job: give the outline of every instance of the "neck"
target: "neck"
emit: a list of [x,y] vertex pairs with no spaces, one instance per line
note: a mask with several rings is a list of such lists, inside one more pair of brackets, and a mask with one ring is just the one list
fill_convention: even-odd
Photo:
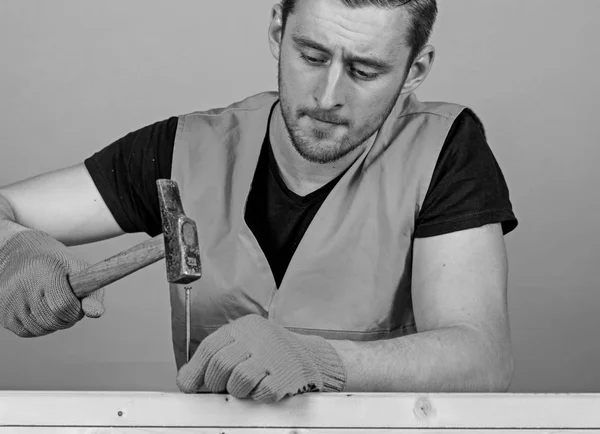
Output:
[[335,162],[329,163],[317,163],[308,161],[300,155],[293,145],[287,131],[281,111],[281,105],[279,102],[273,112],[270,123],[269,136],[275,159],[282,178],[289,189],[300,196],[304,196],[316,190],[335,178],[347,169],[373,140],[375,136],[370,138],[351,152]]

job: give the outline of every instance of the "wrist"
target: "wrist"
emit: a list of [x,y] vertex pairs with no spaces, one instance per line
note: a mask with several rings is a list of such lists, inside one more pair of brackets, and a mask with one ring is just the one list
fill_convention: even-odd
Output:
[[9,201],[1,194],[0,195],[0,221],[7,220],[13,222],[16,220],[13,209]]
[[0,194],[0,248],[13,236],[18,233],[30,229],[15,222],[16,218],[12,207],[6,198]]

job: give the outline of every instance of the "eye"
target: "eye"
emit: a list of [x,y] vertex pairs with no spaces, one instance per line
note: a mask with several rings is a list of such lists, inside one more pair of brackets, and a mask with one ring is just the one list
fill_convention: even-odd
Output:
[[352,74],[356,77],[362,80],[372,80],[376,78],[380,74],[376,73],[369,73],[353,67],[350,68]]
[[309,64],[318,65],[319,65],[325,62],[324,60],[309,56],[305,54],[301,53],[300,56],[303,60]]

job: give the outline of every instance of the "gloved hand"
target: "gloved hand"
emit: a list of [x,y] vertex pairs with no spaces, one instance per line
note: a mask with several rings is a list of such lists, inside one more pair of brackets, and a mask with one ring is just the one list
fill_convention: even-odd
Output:
[[35,230],[25,230],[15,234],[0,247],[0,324],[21,337],[32,337],[46,335],[55,331],[71,327],[84,316],[97,319],[104,313],[103,298],[104,294],[103,289],[97,290],[80,301],[73,292],[67,280],[67,274],[80,271],[89,265],[72,252],[64,245],[43,232]]
[[238,398],[250,397],[255,400],[263,402],[276,402],[285,397],[311,391],[331,392],[344,390],[346,380],[346,374],[339,356],[333,347],[322,337],[299,335],[255,314],[250,314],[225,325],[204,339],[189,362],[180,369],[177,378],[177,384],[181,391],[194,394],[204,383],[211,392],[226,392]]

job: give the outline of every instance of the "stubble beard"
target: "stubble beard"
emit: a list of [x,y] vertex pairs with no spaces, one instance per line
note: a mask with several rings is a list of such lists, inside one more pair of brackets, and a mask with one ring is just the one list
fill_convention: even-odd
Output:
[[381,126],[392,110],[400,93],[399,90],[382,113],[375,118],[371,124],[367,124],[357,131],[356,139],[352,140],[346,135],[334,142],[328,132],[312,128],[312,137],[308,137],[297,123],[297,119],[306,114],[303,108],[294,109],[288,104],[285,95],[281,70],[281,59],[278,65],[278,82],[281,111],[287,134],[293,146],[302,158],[312,163],[325,164],[336,162],[364,144]]

